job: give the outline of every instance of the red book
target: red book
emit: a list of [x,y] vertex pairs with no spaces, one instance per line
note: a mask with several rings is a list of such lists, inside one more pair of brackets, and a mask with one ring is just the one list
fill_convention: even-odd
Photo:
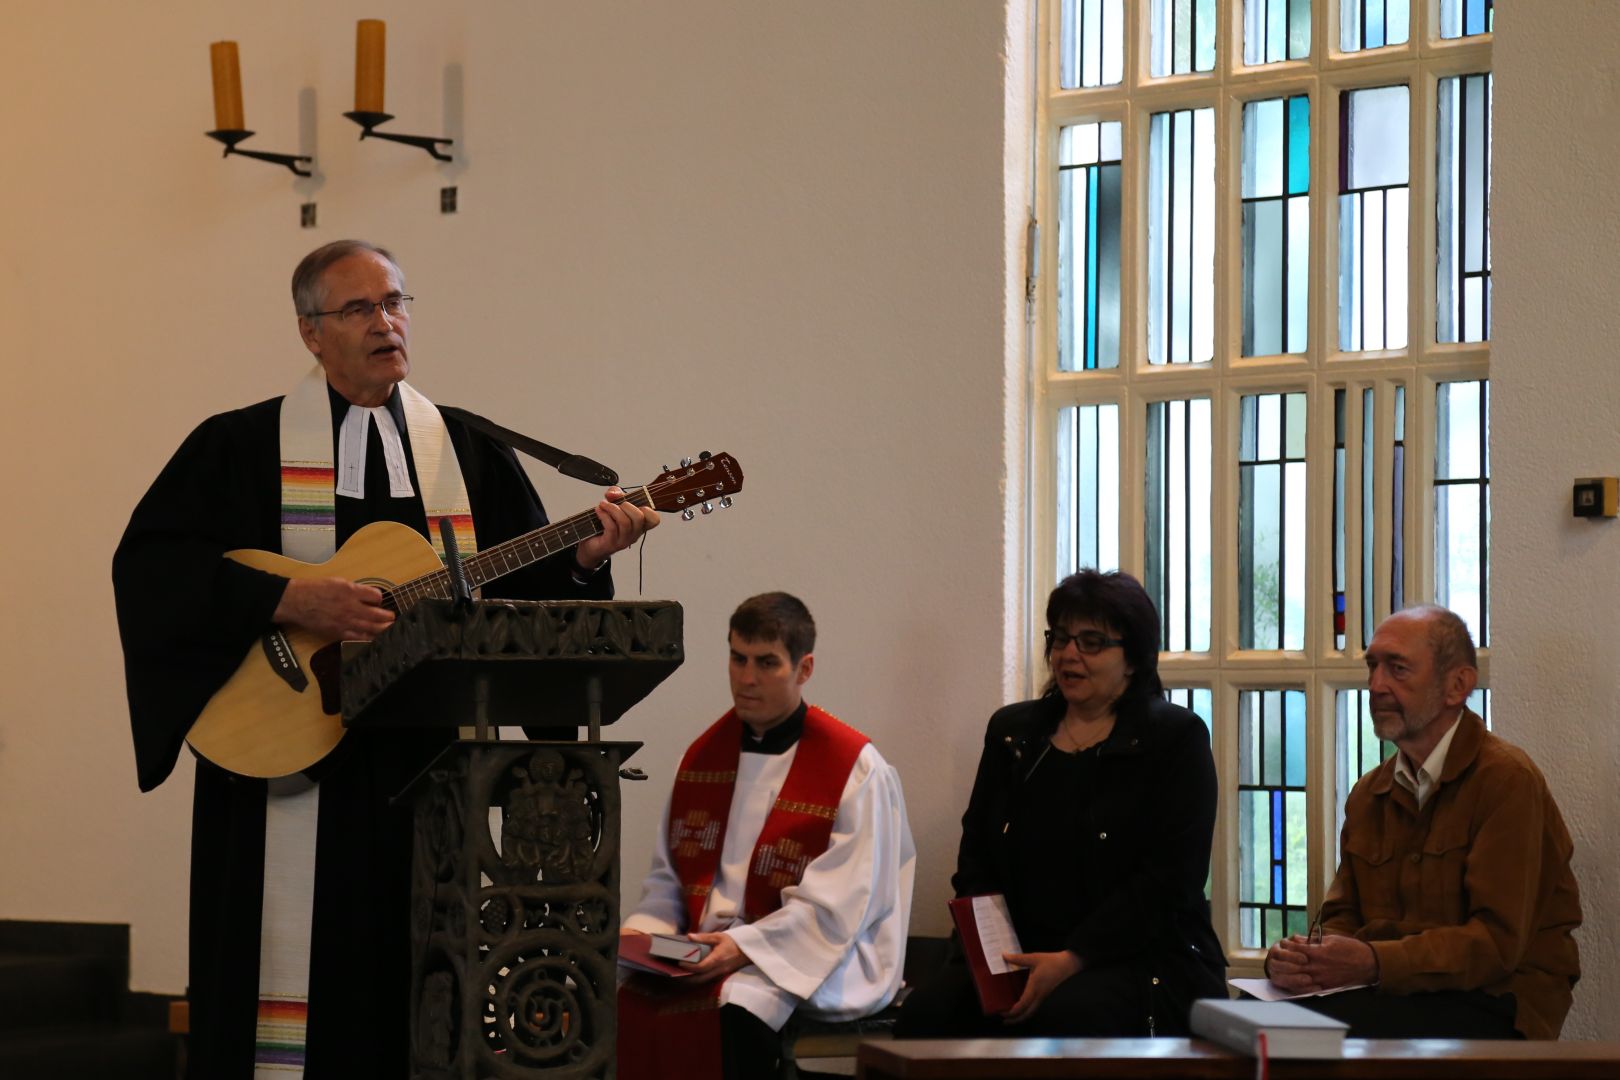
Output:
[[[999,952],[1022,952],[1007,914],[1004,896],[994,895],[952,899],[948,905],[968,962],[981,1007],[986,1015],[1000,1015],[1011,1009],[1021,996],[1028,978],[1028,969],[1010,967],[998,955],[987,959],[984,938],[1000,943]],[[987,917],[981,928],[981,914]],[[975,913],[976,899],[981,912]]]

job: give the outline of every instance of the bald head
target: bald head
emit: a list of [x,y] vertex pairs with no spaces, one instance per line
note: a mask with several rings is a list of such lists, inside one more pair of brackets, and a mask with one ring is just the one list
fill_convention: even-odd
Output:
[[1394,613],[1385,620],[1385,624],[1400,620],[1414,622],[1424,628],[1435,670],[1439,674],[1445,674],[1459,667],[1477,668],[1477,652],[1466,624],[1456,613],[1439,605],[1428,604],[1411,606]]
[[1476,654],[1465,624],[1451,611],[1431,604],[1397,611],[1380,623],[1365,653],[1374,728],[1379,737],[1395,742],[1412,760],[1421,763],[1455,718],[1477,683]]

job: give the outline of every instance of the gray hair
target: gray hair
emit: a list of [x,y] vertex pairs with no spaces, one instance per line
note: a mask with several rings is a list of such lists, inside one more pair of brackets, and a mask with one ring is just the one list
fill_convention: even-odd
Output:
[[331,242],[312,251],[301,260],[293,273],[291,287],[297,315],[311,318],[318,327],[320,318],[312,313],[319,312],[327,301],[320,282],[324,272],[336,262],[355,254],[372,253],[380,256],[390,264],[401,287],[404,285],[404,273],[390,251],[367,241],[355,239],[345,239]]
[[1466,624],[1456,613],[1440,605],[1424,604],[1404,608],[1399,614],[1416,616],[1427,624],[1429,642],[1437,674],[1444,674],[1463,666],[1477,668],[1477,652]]

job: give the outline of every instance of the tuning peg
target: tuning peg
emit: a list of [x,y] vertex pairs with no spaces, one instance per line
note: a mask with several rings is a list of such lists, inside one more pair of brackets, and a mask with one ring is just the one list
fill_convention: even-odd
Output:
[[723,509],[726,508],[730,508],[733,504],[733,499],[729,496],[724,496],[718,501],[718,506]]
[[706,501],[701,504],[702,513],[706,515],[712,513],[714,509],[713,503]]
[[695,512],[690,508],[686,508],[680,511],[680,516],[683,521],[691,521],[696,517]]
[[693,459],[690,457],[684,457],[679,461],[682,468],[691,467]]
[[704,461],[709,460],[712,456],[711,452],[705,450],[699,453],[699,460]]
[[666,465],[661,465],[661,472],[666,473],[670,472],[670,467]]

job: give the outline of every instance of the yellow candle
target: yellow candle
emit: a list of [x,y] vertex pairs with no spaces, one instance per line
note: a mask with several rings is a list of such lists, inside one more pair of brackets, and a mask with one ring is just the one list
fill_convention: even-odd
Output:
[[232,41],[211,42],[210,48],[212,71],[216,130],[245,130],[238,50],[237,42]]
[[386,51],[386,23],[376,19],[362,19],[357,24],[355,87],[355,112],[384,112],[385,59]]

